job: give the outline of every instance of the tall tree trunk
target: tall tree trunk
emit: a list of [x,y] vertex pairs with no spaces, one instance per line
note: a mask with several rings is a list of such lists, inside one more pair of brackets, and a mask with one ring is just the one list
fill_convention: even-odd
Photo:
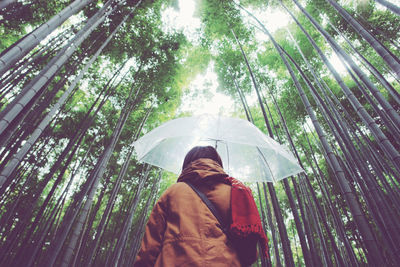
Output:
[[[396,125],[400,125],[400,116],[387,101],[380,92],[370,80],[363,72],[355,63],[352,59],[336,42],[319,24],[299,3],[297,0],[293,0],[300,9],[307,17],[314,26],[324,37],[332,47],[336,53],[345,60],[368,88],[377,100],[382,106],[384,110],[385,110]],[[400,166],[400,155],[397,163]],[[400,71],[400,64],[398,64],[399,68]],[[326,1],[332,1],[331,0]]]
[[273,242],[275,258],[276,262],[275,261],[275,266],[279,267],[283,266],[282,265],[280,258],[279,248],[278,246],[279,242],[278,242],[275,228],[274,224],[272,220],[272,215],[269,203],[268,201],[265,183],[263,183],[263,190],[266,201],[267,217],[268,223],[271,229],[271,233]]
[[[116,145],[123,128],[130,113],[133,107],[134,103],[133,99],[131,99],[134,88],[134,86],[132,86],[128,97],[125,105],[122,111],[118,122],[114,130],[113,134],[109,143],[107,147],[104,151],[102,156],[96,165],[96,168],[92,171],[92,175],[88,179],[93,180],[93,184],[91,189],[88,195],[79,217],[71,235],[72,237],[69,242],[62,261],[62,266],[67,266],[70,264],[74,249],[79,236],[84,226],[85,221],[93,201],[94,195],[102,177],[105,171],[107,164]],[[56,259],[55,257],[52,257],[52,261],[48,262],[49,266],[53,265]]]
[[395,5],[395,4],[389,2],[385,0],[374,0],[384,6],[395,13],[400,16],[400,7]]
[[[78,147],[81,141],[82,141],[87,130],[90,126],[97,113],[101,108],[105,102],[107,95],[101,102],[94,113],[94,114],[90,119],[90,114],[92,110],[96,105],[97,101],[100,99],[102,94],[100,94],[98,98],[92,106],[87,113],[85,118],[82,121],[79,130],[76,134],[70,141],[62,153],[57,160],[52,166],[48,174],[44,178],[41,182],[40,186],[43,190],[46,185],[50,180],[61,165],[65,157],[70,153],[70,154],[69,158],[67,162],[71,161],[74,155],[73,151],[71,154],[70,151],[73,146]],[[28,242],[30,236],[33,232],[38,222],[41,218],[41,214],[46,207],[46,203],[49,201],[52,196],[52,192],[56,189],[58,184],[61,180],[66,169],[70,163],[65,163],[56,180],[53,186],[45,200],[36,216],[34,223],[31,224],[30,232],[26,235],[24,243]],[[35,201],[39,198],[41,191],[38,191],[35,196],[35,200],[31,201],[33,206],[34,206]],[[103,91],[109,90],[107,85]],[[119,73],[119,71],[116,72]]]
[[[120,259],[122,252],[125,247],[128,234],[132,224],[133,217],[140,199],[144,183],[148,176],[151,169],[147,169],[146,173],[142,176],[137,188],[136,192],[130,207],[121,232],[114,250],[113,253],[110,264],[113,266],[119,266]],[[152,188],[150,192],[153,192],[157,186],[162,174],[160,171],[157,179],[154,182]]]
[[[137,230],[135,232],[133,236],[135,237],[131,250],[129,254],[131,257],[129,260],[128,264],[124,266],[132,266],[134,262],[139,251],[142,238],[144,234],[145,224],[146,226],[146,220],[148,216],[148,212],[150,207],[150,205],[153,201],[153,207],[154,205],[155,200],[156,202],[157,196],[156,191],[158,186],[155,186],[157,187],[151,189],[155,191],[151,191],[149,195],[145,205],[140,216],[140,220],[138,224]],[[159,185],[159,179],[156,183]]]
[[[331,127],[341,148],[349,162],[355,166],[361,174],[362,179],[370,184],[371,176],[369,172],[365,172],[369,165],[363,166],[359,155],[350,139],[345,127],[344,128],[341,124],[341,128],[332,116],[327,112],[328,119],[332,122],[327,124],[334,124],[336,129],[340,132],[337,133],[333,128],[335,127],[331,126]],[[367,193],[364,197],[368,205],[366,206],[371,207],[371,213],[375,220],[381,228],[384,235],[388,240],[387,244],[391,245],[390,241],[393,242],[391,237],[385,234],[391,231],[387,231],[384,223],[379,217],[381,212],[383,212],[383,218],[387,218],[385,223],[390,224],[390,218],[393,216],[388,216],[384,205],[379,205],[380,209],[376,208],[377,205],[375,201],[381,199],[379,195],[375,194],[370,198],[368,194],[369,188],[376,188],[375,186],[371,185],[367,187],[363,186],[363,181],[359,181],[361,179],[357,179],[362,188],[362,192]],[[284,51],[285,53],[296,67],[305,81],[311,91],[314,98],[318,105],[321,107],[321,102],[322,100],[315,91],[311,83],[294,60]],[[354,175],[356,181],[358,176],[359,175]],[[341,137],[344,140],[340,141]],[[396,237],[393,234],[392,237]],[[340,123],[340,119],[338,122]]]
[[372,63],[371,63],[359,52],[342,32],[329,21],[328,21],[330,26],[343,38],[350,47],[352,51],[358,55],[365,63],[370,71],[380,82],[388,91],[396,102],[396,103],[400,105],[400,95],[386,79],[375,67]]
[[[88,251],[85,255],[84,263],[87,263],[88,266],[91,266],[93,262],[95,254],[97,251],[98,246],[101,241],[106,224],[106,222],[110,215],[118,192],[130,164],[132,154],[133,154],[134,147],[132,146],[130,149],[118,176],[116,183],[111,194],[106,208],[104,212],[101,220],[97,228],[96,233],[94,239],[90,245]],[[150,113],[151,109],[150,108],[145,115],[135,135],[134,136],[134,140],[136,140],[140,133]]]
[[[296,205],[292,194],[290,185],[289,184],[288,179],[285,179],[281,182],[283,182],[285,191],[288,198],[289,204],[290,207],[292,212],[295,223],[297,234],[299,237],[301,247],[303,254],[304,261],[306,266],[312,266],[312,261],[311,257],[310,250],[306,241],[302,223],[299,214],[298,214]],[[278,139],[278,142],[282,142],[276,130],[276,126],[277,126],[274,121],[270,109],[267,104],[266,105],[272,124],[273,128]],[[264,98],[264,100],[265,104],[266,102]],[[296,254],[298,254],[297,251]]]
[[[22,255],[19,259],[15,264],[17,266],[31,266],[38,255],[39,251],[42,247],[46,237],[50,236],[50,229],[53,225],[57,226],[58,224],[56,220],[58,214],[58,221],[61,216],[61,212],[74,179],[77,174],[78,170],[80,170],[88,155],[91,149],[94,142],[93,140],[90,145],[85,154],[82,158],[80,162],[74,166],[73,171],[68,182],[59,198],[57,199],[56,203],[58,204],[53,208],[52,213],[54,213],[54,218],[51,222],[49,219],[46,223],[46,225],[42,231],[37,230],[36,237],[32,237],[32,242],[28,242],[29,244],[25,247],[21,246]],[[57,210],[56,210],[57,205],[58,206]]]
[[400,65],[396,58],[392,54],[388,52],[388,49],[381,44],[378,40],[367,31],[365,30],[363,26],[359,23],[343,8],[336,2],[332,0],[325,0],[330,3],[347,22],[349,25],[367,41],[390,67],[397,75],[400,79]]
[[[354,109],[363,121],[366,126],[370,129],[378,143],[382,148],[383,150],[393,162],[396,169],[400,174],[400,163],[396,163],[400,161],[400,155],[390,142],[386,136],[361,104],[354,95],[351,91],[345,84],[335,69],[308,33],[286,6],[281,3],[294,20],[299,27],[304,33],[313,46],[316,50],[342,89],[344,93]],[[312,18],[310,15],[310,21]],[[302,12],[306,12],[305,10]]]
[[327,161],[334,172],[341,190],[354,217],[359,230],[364,239],[368,249],[368,253],[367,256],[371,264],[382,262],[381,255],[371,230],[367,221],[366,221],[358,202],[349,185],[344,172],[340,165],[327,140],[326,135],[320,125],[306,95],[305,94],[290,65],[287,61],[280,47],[266,28],[257,20],[264,31],[268,35],[286,66],[295,85],[299,92],[302,101],[318,135],[327,156]]
[[[286,265],[289,266],[294,266],[294,262],[290,245],[290,243],[284,223],[282,214],[280,210],[278,201],[275,190],[272,184],[268,183],[269,194],[270,193],[275,214],[276,218],[277,218],[278,226],[284,253]],[[258,87],[246,56],[239,41],[238,40],[233,30],[232,29],[232,33],[239,46],[244,59],[252,80],[254,86],[257,93],[259,104],[264,116],[264,120],[268,129],[269,134],[271,138],[273,137],[272,130],[265,111],[259,92]]]
[[52,108],[33,133],[29,139],[14,157],[12,161],[6,166],[6,170],[0,174],[0,188],[4,182],[19,164],[47,126],[51,119],[54,115],[65,102],[68,97],[78,83],[92,64],[97,58],[104,48],[110,41],[114,36],[121,26],[129,17],[133,13],[133,9],[130,14],[125,16],[124,18],[92,57],[86,64],[79,74],[53,107]]
[[[281,121],[281,123],[286,133],[287,138],[300,166],[304,169],[305,168],[301,160],[288,129],[285,120],[277,103],[272,93],[270,93]],[[306,231],[310,246],[310,253],[311,253],[314,264],[316,266],[320,265],[320,260],[317,255],[313,254],[316,252],[313,248],[314,246],[313,247],[312,235],[306,222],[305,224],[305,231]],[[296,194],[297,197],[299,202],[300,210],[304,221],[307,218],[301,204],[301,200],[297,191],[296,181],[292,177],[292,180]],[[334,242],[333,238],[330,233],[329,237],[330,236],[331,237],[332,245],[334,248],[335,252],[338,250]],[[309,180],[308,179],[307,174],[305,179]],[[331,264],[329,260],[328,262],[331,267]],[[326,252],[324,256],[328,255]]]
[[98,12],[89,19],[87,23],[65,47],[38,75],[35,79],[22,89],[21,94],[0,113],[0,135],[4,132],[13,120],[21,113],[24,108],[38,93],[45,84],[49,82],[50,78],[54,76],[75,51],[78,47],[100,23],[102,23],[109,14],[111,14],[115,7],[110,9],[108,8],[114,0],[109,0]]
[[47,22],[43,24],[30,33],[26,36],[15,46],[0,57],[0,77],[11,66],[19,60],[29,52],[33,48],[37,45],[45,38],[54,30],[64,22],[72,15],[80,11],[84,7],[94,0],[76,0],[67,7],[65,8],[59,13],[53,17]]
[[[66,162],[59,173],[58,176],[51,189],[36,215],[34,222],[32,223],[29,231],[25,238],[24,243],[28,242],[29,239],[41,217],[41,213],[45,210],[47,204],[52,197],[54,192],[61,181],[66,170],[74,155],[74,152],[78,147],[82,141],[87,130],[90,127],[92,120],[93,122],[94,114],[91,119],[89,116],[92,109],[90,109],[87,114],[87,117],[82,121],[81,126],[83,126],[82,130],[80,126],[80,131],[77,132],[67,145],[61,154],[57,159],[43,179],[38,186],[39,189],[37,191],[34,198],[30,201],[33,208],[34,207],[46,185],[54,175],[61,165],[67,155],[70,154]],[[99,106],[95,113],[95,114],[99,111],[101,107],[106,101],[102,101]],[[26,212],[27,219],[30,213]],[[91,106],[94,108],[95,104]],[[71,153],[71,148],[73,150]],[[23,221],[21,219],[21,224]]]
[[29,73],[44,60],[56,51],[59,50],[64,41],[70,37],[72,32],[72,28],[70,28],[61,32],[50,40],[43,46],[39,48],[34,52],[27,58],[20,62],[16,64],[11,68],[9,70],[10,73],[8,75],[4,75],[0,80],[1,95],[0,99],[2,99],[7,92],[5,92],[7,87],[8,86],[10,90],[14,88],[9,86],[13,84],[15,85],[19,83],[14,81],[17,79],[21,79],[22,80],[29,76],[28,73]]

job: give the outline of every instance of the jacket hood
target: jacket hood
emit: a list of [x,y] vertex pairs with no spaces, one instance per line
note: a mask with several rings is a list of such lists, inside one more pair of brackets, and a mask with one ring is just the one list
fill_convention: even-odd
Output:
[[201,180],[210,180],[208,179],[217,180],[222,179],[228,176],[224,171],[222,167],[215,161],[207,158],[200,158],[190,163],[182,172],[177,181],[178,182],[182,182],[186,180],[190,180],[195,183]]

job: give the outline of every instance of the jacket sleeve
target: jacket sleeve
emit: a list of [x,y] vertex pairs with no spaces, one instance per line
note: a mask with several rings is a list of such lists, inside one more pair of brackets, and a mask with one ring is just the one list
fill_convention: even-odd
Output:
[[141,243],[141,247],[135,262],[134,267],[154,266],[157,258],[161,251],[164,234],[166,227],[166,215],[162,199],[159,199],[155,205],[149,217],[145,230],[144,236]]
[[253,264],[257,259],[258,257],[257,248],[258,238],[254,236],[250,236],[246,238],[241,240],[238,240],[236,247],[238,254],[240,260],[243,266],[249,266]]

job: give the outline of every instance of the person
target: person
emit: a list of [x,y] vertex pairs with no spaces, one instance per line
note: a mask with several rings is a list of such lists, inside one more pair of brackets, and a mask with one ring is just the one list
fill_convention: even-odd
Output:
[[[258,211],[250,189],[237,180],[228,176],[224,171],[222,161],[215,148],[211,146],[196,146],[189,151],[185,157],[181,173],[176,183],[168,188],[156,203],[150,215],[134,267],[157,266],[248,266],[258,260],[257,245],[260,242],[261,252],[268,257],[267,238],[264,233]],[[229,226],[229,236],[223,232],[218,221],[208,207],[190,186],[186,182],[188,181],[197,187],[214,205],[225,221]]]

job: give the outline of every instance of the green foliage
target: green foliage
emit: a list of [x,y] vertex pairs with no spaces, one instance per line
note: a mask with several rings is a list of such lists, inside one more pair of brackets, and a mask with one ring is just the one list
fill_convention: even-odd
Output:
[[9,5],[4,9],[0,11],[0,36],[5,37],[0,39],[0,52],[11,45],[23,36],[31,31],[42,23],[47,21],[73,1],[68,0],[56,1],[36,0],[38,1],[32,1],[27,3],[18,1]]
[[[22,225],[30,226],[53,185],[57,187],[44,216],[49,215],[71,178],[73,182],[58,213],[59,222],[66,220],[66,210],[74,205],[105,148],[109,143],[120,116],[131,109],[94,198],[92,226],[84,236],[89,239],[94,237],[120,172],[133,142],[138,137],[167,121],[187,114],[178,113],[183,92],[197,75],[205,72],[210,63],[214,61],[219,83],[218,90],[232,97],[236,103],[235,116],[246,118],[239,91],[243,93],[256,126],[268,135],[267,128],[250,73],[254,75],[264,105],[270,109],[267,114],[275,139],[289,147],[288,137],[279,116],[281,111],[318,203],[313,203],[303,181],[295,179],[301,185],[302,201],[308,202],[307,214],[317,213],[314,206],[320,203],[333,233],[342,226],[355,248],[360,246],[359,228],[348,217],[352,215],[331,165],[327,163],[319,140],[292,79],[276,49],[266,37],[260,39],[258,25],[233,1],[197,1],[196,15],[202,20],[201,45],[189,43],[182,31],[164,32],[161,18],[162,10],[168,6],[178,8],[178,0],[143,2],[122,26],[80,82],[77,88],[32,149],[24,164],[15,174],[21,183],[12,184],[6,198],[1,198],[0,215],[10,216],[10,230]],[[138,1],[128,1],[105,20],[84,42],[49,84],[35,108],[49,96],[55,84],[68,74],[66,82],[49,102],[44,111],[31,121],[20,125],[14,139],[15,145],[7,147],[1,153],[1,160],[7,160],[7,151],[16,151],[23,143],[23,137],[29,136],[49,109],[60,97],[82,67],[131,10]],[[294,41],[299,45],[302,53],[350,116],[334,103],[339,112],[349,123],[360,128],[373,145],[372,150],[383,155],[380,146],[370,133],[300,28],[291,20],[286,27],[273,31],[273,37],[294,60],[311,80],[312,86],[317,84]],[[18,2],[0,13],[0,34],[5,37],[0,40],[0,50],[4,50],[23,36],[58,12],[73,1],[41,1]],[[126,174],[123,178],[106,227],[95,265],[104,266],[115,246],[134,196],[139,192],[139,183],[144,177],[146,166],[138,162],[134,154]],[[390,77],[381,57],[376,54],[325,0],[305,1],[307,11],[336,38],[340,45],[350,51],[343,38],[328,23],[334,24],[383,75]],[[395,49],[399,42],[399,18],[391,13],[377,9],[371,0],[363,5],[346,1],[345,8],[397,56],[400,52]],[[167,187],[176,182],[177,175],[163,171],[158,191],[151,192],[152,184],[157,183],[158,168],[152,167],[134,215],[127,245],[130,252],[137,235],[143,231],[141,221],[150,212],[152,203]],[[346,158],[323,115],[298,72],[294,69],[326,135],[342,165],[348,168],[345,172],[366,215],[378,235],[379,231],[362,196],[370,192],[362,192],[352,178],[359,173]],[[53,178],[46,184],[44,178],[70,141],[84,126],[90,126],[58,185]],[[296,265],[303,265],[303,255],[297,240],[292,210],[282,183],[278,182],[274,185],[293,251],[297,254]],[[28,62],[29,71],[13,86],[14,90],[1,101],[7,103],[31,80],[60,49],[61,43],[58,48],[54,45],[34,62]],[[374,110],[355,82],[347,73],[340,73],[345,83],[393,143],[397,144],[381,117]],[[294,7],[292,1],[283,1],[323,51],[329,58],[333,51],[304,15]],[[65,28],[74,27],[73,32],[81,28],[81,22],[98,11],[105,1],[94,1],[83,10],[77,22],[69,21]],[[280,9],[281,1],[254,1],[246,0],[239,3],[255,10],[269,6]],[[301,220],[310,222],[314,242],[321,247],[321,241],[315,230],[320,227],[324,238],[328,232],[314,218],[308,217]],[[259,194],[255,184],[250,184],[258,206],[271,204],[270,195]],[[400,107],[383,87],[378,87],[398,112]],[[15,252],[23,242],[24,234],[14,234],[18,238],[11,249]],[[330,212],[332,208],[337,210],[342,225],[337,224]],[[95,116],[90,125],[82,123],[87,116]],[[16,200],[17,215],[7,213],[14,205]],[[332,243],[326,242],[328,252],[333,255]],[[95,115],[95,111],[103,98],[105,103]],[[250,70],[245,63],[241,47],[249,62]],[[34,228],[35,233],[44,228],[44,220],[38,228]],[[397,91],[400,87],[392,78],[391,82]],[[365,169],[374,169],[369,160]],[[55,236],[43,235],[46,242]],[[378,168],[387,168],[384,164],[378,163]],[[63,172],[58,168],[53,177]],[[296,195],[291,182],[291,195]],[[130,259],[126,251],[123,259]],[[89,243],[82,245],[87,251]],[[387,197],[386,187],[382,195]],[[146,209],[147,199],[151,206]],[[358,131],[354,136],[361,138]],[[240,46],[232,33],[237,36]],[[275,106],[272,96],[277,100]],[[34,49],[40,49],[45,43]],[[132,89],[132,98],[128,97]]]
[[222,39],[228,35],[230,39],[233,31],[242,39],[249,36],[249,30],[243,25],[239,10],[235,7],[234,3],[230,1],[219,0],[217,1],[201,1],[197,11],[197,15],[201,18],[204,25],[204,32],[207,39],[206,45],[211,45],[213,39],[214,40]]

